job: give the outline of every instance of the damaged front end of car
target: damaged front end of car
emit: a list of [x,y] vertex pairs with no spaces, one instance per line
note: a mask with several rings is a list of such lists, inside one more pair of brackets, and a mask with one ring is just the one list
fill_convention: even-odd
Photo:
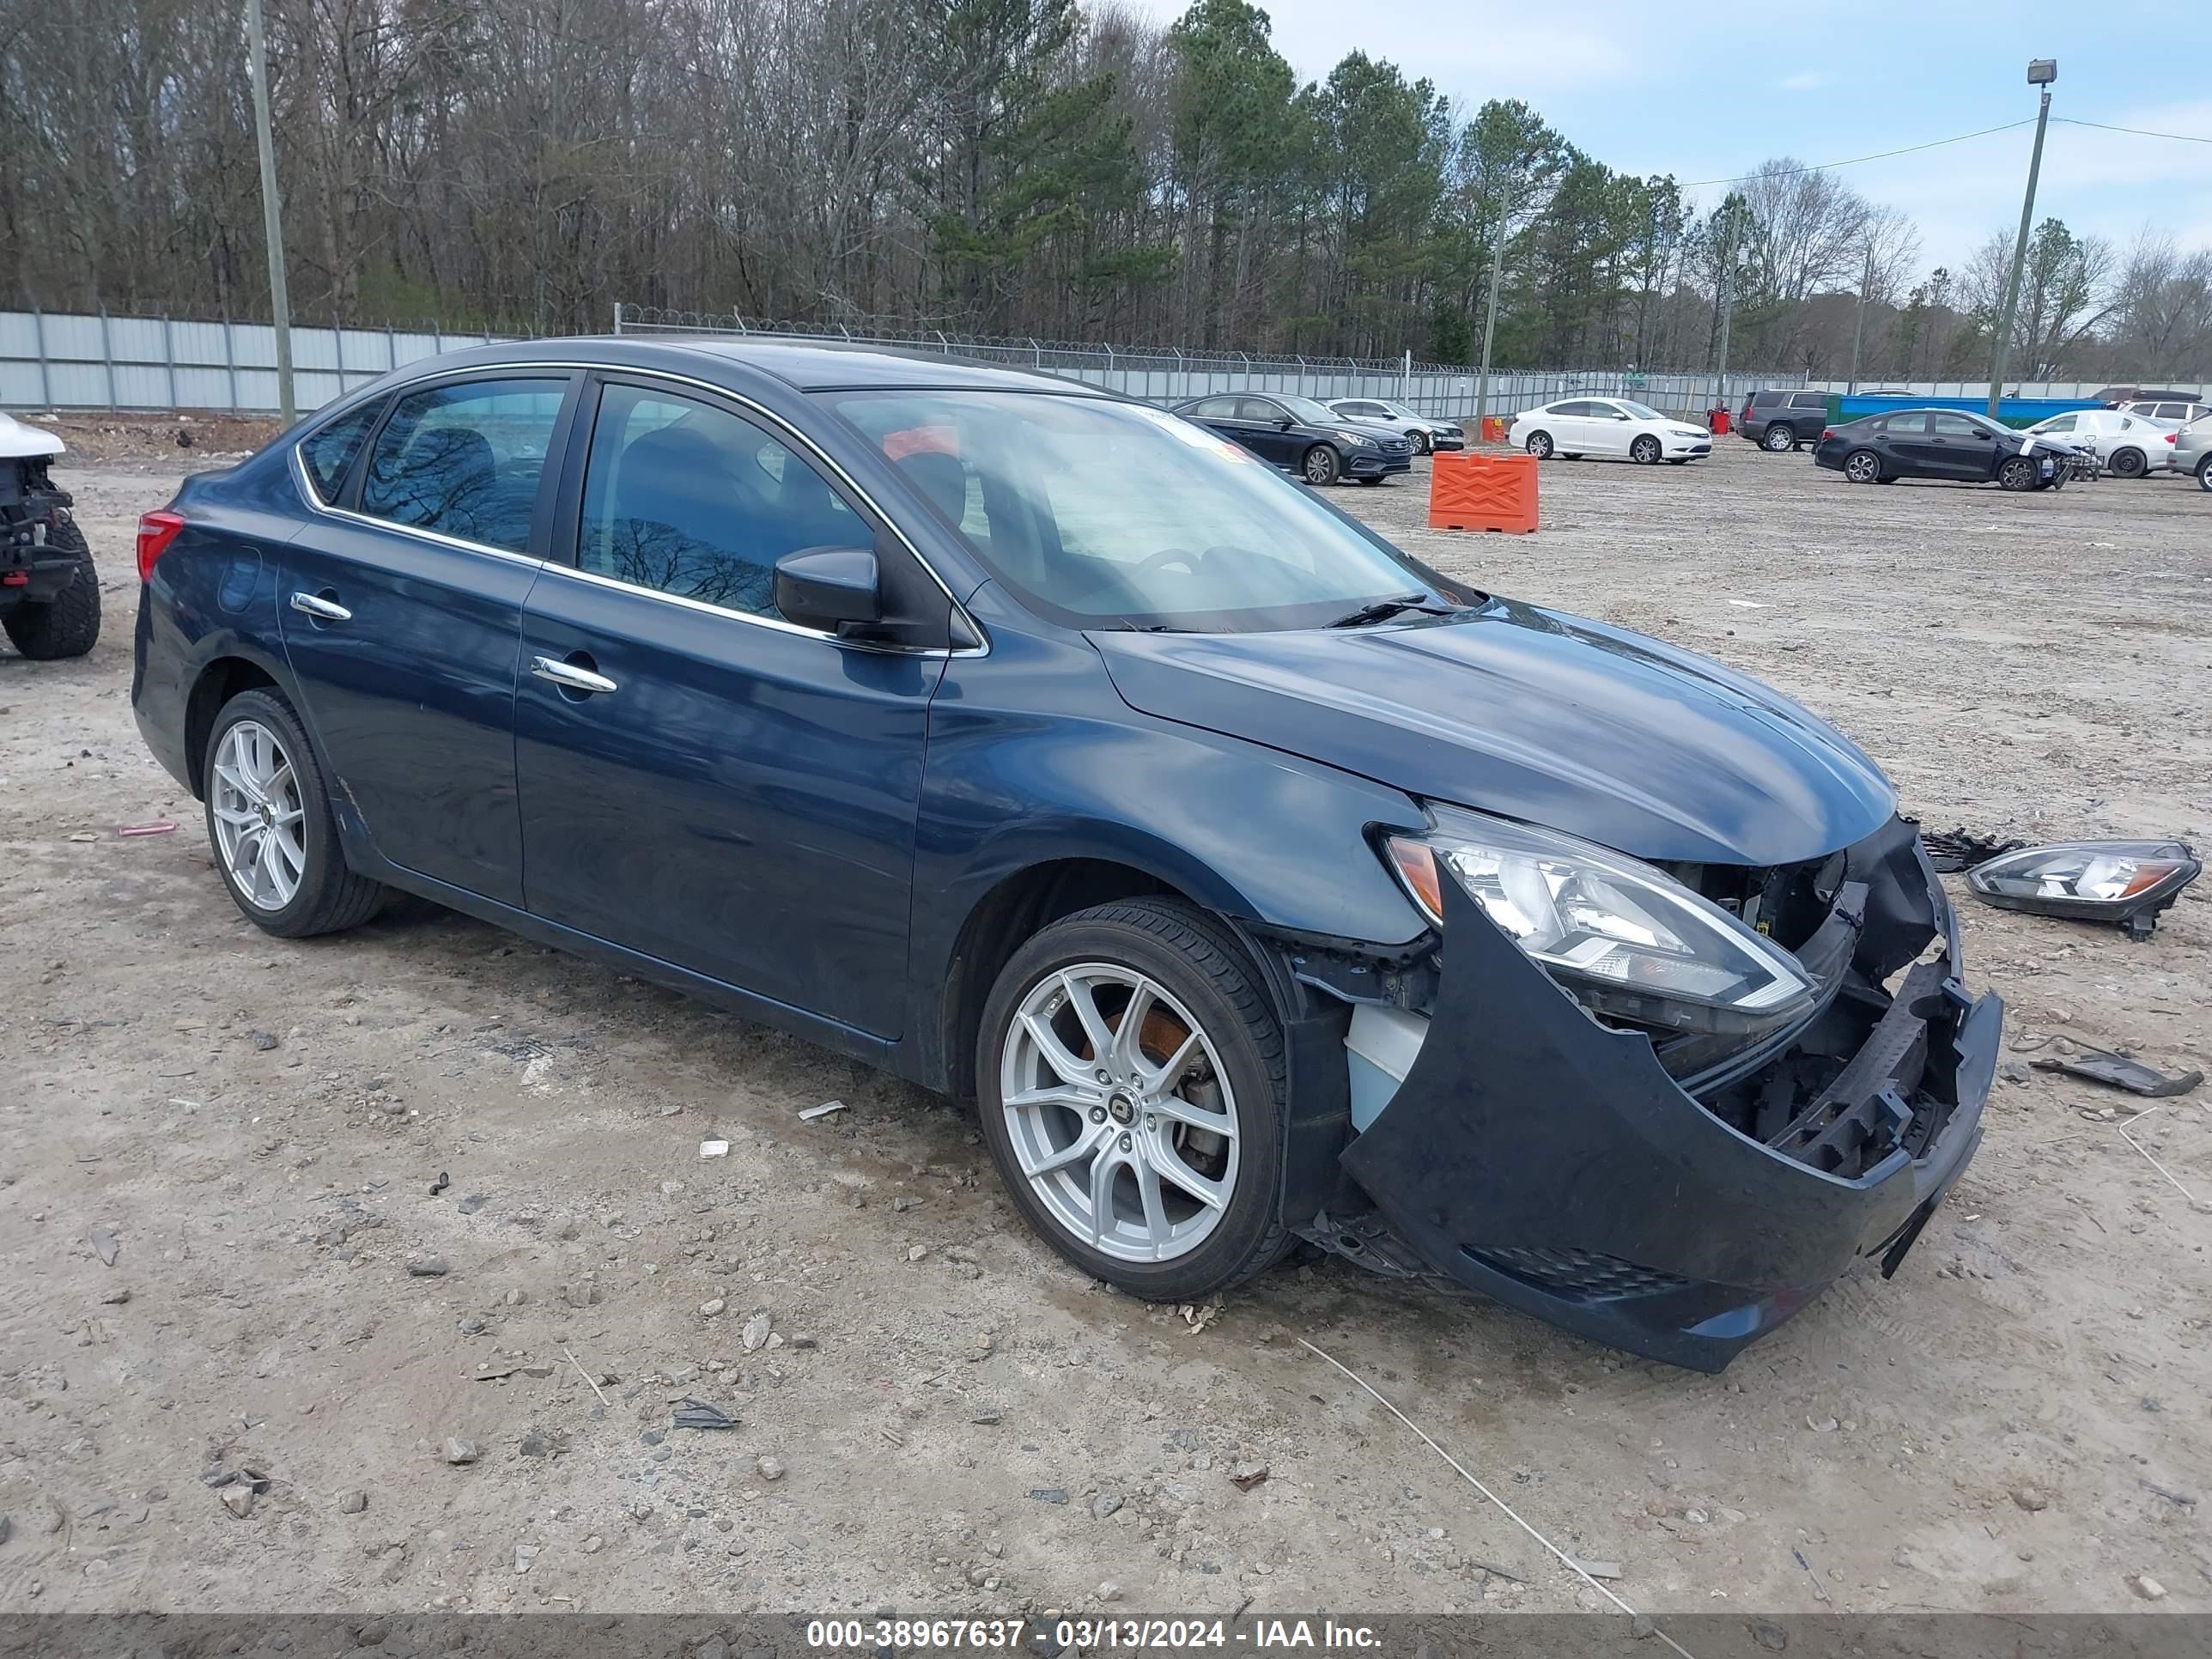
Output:
[[1417,948],[1384,963],[1307,943],[1289,951],[1292,973],[1410,1039],[1384,1099],[1354,1100],[1363,1066],[1356,1036],[1349,1081],[1340,1046],[1331,1078],[1324,1018],[1294,1023],[1291,1144],[1284,1196],[1285,1221],[1306,1238],[1386,1273],[1442,1276],[1597,1341],[1676,1365],[1716,1371],[1864,1256],[1893,1273],[1975,1149],[1999,1048],[2002,1002],[1963,988],[1955,918],[1911,823],[1897,818],[1854,846],[1788,867],[1650,866],[1615,857],[1582,883],[1538,830],[1525,857],[1500,833],[1474,855],[1444,842],[1428,885],[1400,842],[1385,849],[1437,927]]

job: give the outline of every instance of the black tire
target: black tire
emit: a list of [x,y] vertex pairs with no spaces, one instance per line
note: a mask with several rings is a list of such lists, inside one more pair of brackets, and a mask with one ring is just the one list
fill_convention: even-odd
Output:
[[1630,459],[1637,464],[1649,465],[1658,464],[1662,458],[1662,447],[1656,438],[1648,434],[1640,435],[1632,442]]
[[58,521],[49,528],[49,545],[74,550],[76,566],[69,582],[51,601],[20,602],[0,615],[0,624],[20,654],[30,660],[55,660],[84,656],[93,649],[100,632],[101,608],[97,571],[82,532],[74,521]]
[[1340,460],[1334,449],[1327,444],[1316,444],[1306,451],[1301,459],[1301,471],[1309,485],[1324,487],[1336,483],[1340,478],[1342,468]]
[[1525,450],[1540,461],[1551,459],[1554,452],[1553,440],[1548,433],[1539,430],[1529,434],[1524,444]]
[[[1045,1242],[1082,1271],[1149,1301],[1186,1302],[1221,1294],[1249,1280],[1279,1261],[1294,1241],[1279,1219],[1279,1194],[1287,1091],[1287,1060],[1284,1036],[1268,997],[1232,936],[1210,916],[1177,900],[1141,899],[1102,905],[1064,918],[1041,931],[1017,950],[987,999],[978,1036],[977,1080],[983,1137],[1012,1204]],[[1213,1045],[1237,1104],[1238,1169],[1236,1186],[1211,1233],[1184,1254],[1156,1263],[1112,1256],[1077,1237],[1046,1208],[1018,1162],[1002,1101],[1000,1072],[1008,1026],[1024,999],[1051,975],[1073,964],[1101,962],[1126,966],[1155,981],[1188,1009]]]
[[1691,458],[1687,457],[1671,458],[1667,464],[1677,466],[1680,466],[1687,465]]
[[[303,938],[348,930],[371,920],[385,902],[389,890],[347,866],[319,763],[289,702],[274,690],[255,690],[240,693],[223,706],[214,721],[203,757],[206,828],[217,871],[241,913],[264,932],[281,938]],[[216,816],[215,757],[228,731],[250,719],[271,733],[295,775],[302,814],[301,829],[306,866],[294,896],[281,909],[265,909],[246,898],[222,855]]]
[[2212,492],[2212,453],[2208,453],[2197,467],[2196,477],[2201,489],[2208,492]]
[[1384,474],[1359,477],[1357,482],[1364,486],[1376,486],[1387,482]]
[[2016,455],[2008,459],[2000,465],[1996,475],[2001,489],[2014,493],[2029,492],[2038,489],[2040,483],[2039,468],[2034,460],[2024,455]]
[[2111,458],[2107,470],[2118,477],[2132,480],[2142,477],[2148,471],[2148,462],[2142,451],[2130,447],[2118,450]]
[[1783,453],[1795,450],[1799,443],[1793,428],[1786,422],[1774,422],[1766,427],[1761,441],[1761,447],[1770,453]]
[[1414,454],[1430,454],[1432,447],[1429,434],[1425,432],[1416,430],[1408,434]]
[[1880,456],[1871,450],[1861,449],[1851,452],[1845,459],[1843,471],[1847,480],[1855,483],[1864,483],[1885,481]]

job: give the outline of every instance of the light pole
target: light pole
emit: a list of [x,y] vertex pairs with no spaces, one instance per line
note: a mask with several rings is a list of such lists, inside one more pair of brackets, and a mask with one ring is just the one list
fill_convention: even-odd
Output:
[[2023,205],[2005,301],[1994,341],[1990,385],[1986,412],[1992,421],[1997,418],[2010,337],[2021,288],[2051,96],[2049,88],[2057,77],[2056,59],[2032,59],[2027,68],[2027,83],[2043,88]]
[[258,152],[281,414],[287,428],[295,422],[295,412],[289,322],[289,301],[283,258],[281,209],[276,175],[262,0],[246,0],[246,8],[255,122]]

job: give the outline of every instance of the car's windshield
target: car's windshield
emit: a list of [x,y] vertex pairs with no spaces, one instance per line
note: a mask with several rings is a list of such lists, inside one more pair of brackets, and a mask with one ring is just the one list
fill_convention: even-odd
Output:
[[1419,572],[1274,468],[1202,426],[1143,405],[1076,396],[969,391],[857,391],[831,397],[838,411],[892,461],[1001,582],[1041,612],[1070,626],[1251,631],[1322,626],[1369,603],[1433,592]]
[[1317,400],[1296,395],[1271,394],[1276,401],[1297,421],[1304,424],[1328,426],[1340,424],[1346,418]]
[[1640,403],[1631,400],[1617,398],[1613,402],[1637,418],[1656,420],[1667,418],[1657,410]]

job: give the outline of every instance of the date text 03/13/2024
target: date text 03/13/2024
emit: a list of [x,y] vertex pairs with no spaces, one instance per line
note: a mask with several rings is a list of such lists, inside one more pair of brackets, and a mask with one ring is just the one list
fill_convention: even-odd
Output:
[[1353,1652],[1376,1650],[1382,1640],[1371,1626],[1321,1620],[1267,1618],[1242,1623],[1218,1618],[1062,1619],[1035,1625],[1023,1620],[897,1619],[811,1620],[806,1626],[806,1644],[814,1649],[902,1652],[1017,1650],[1048,1644],[1050,1652],[1061,1652],[1072,1647],[1086,1651],[1194,1649]]

